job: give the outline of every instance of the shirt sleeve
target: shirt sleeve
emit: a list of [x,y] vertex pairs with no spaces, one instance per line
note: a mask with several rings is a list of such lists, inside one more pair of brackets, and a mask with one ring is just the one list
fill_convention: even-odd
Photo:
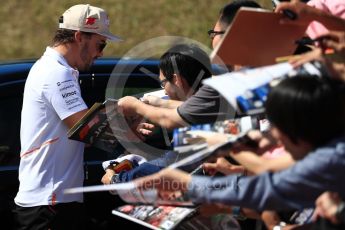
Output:
[[220,178],[210,178],[197,176],[193,176],[187,194],[195,203],[212,202],[218,202],[261,210],[271,209],[278,210],[300,209],[314,206],[314,202],[321,193],[327,190],[334,191],[344,194],[345,189],[343,183],[339,183],[345,171],[344,155],[341,159],[336,153],[328,154],[324,151],[319,153],[310,153],[307,157],[288,169],[277,173],[265,173],[258,176],[248,177],[229,176]]
[[223,120],[229,118],[234,118],[235,112],[222,96],[215,90],[208,86],[202,86],[199,90],[186,101],[177,108],[178,113],[184,121],[190,124],[212,123],[218,120]]
[[77,80],[75,76],[73,76],[74,72],[68,69],[64,69],[58,73],[54,73],[54,77],[52,77],[45,83],[44,88],[45,97],[49,103],[54,109],[60,118],[62,120],[82,110],[87,109],[87,106],[81,96],[80,87]]

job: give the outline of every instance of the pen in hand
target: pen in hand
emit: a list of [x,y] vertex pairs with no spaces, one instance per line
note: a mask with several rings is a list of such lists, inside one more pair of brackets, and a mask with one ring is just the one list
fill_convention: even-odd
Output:
[[[297,19],[297,15],[296,13],[292,11],[287,9],[288,10],[283,10],[283,14],[289,18],[289,19],[293,20]],[[272,1],[274,8],[279,4],[280,4],[280,1],[278,0],[272,0]]]
[[301,39],[295,41],[295,44],[300,45],[315,45],[317,43],[322,43],[324,40],[329,39],[330,39],[330,36],[326,35],[322,36],[320,36],[316,38],[312,39],[308,37],[305,37]]

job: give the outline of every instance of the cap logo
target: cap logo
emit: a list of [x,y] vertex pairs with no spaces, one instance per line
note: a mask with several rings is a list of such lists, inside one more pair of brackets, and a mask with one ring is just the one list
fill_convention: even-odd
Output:
[[96,21],[97,18],[86,18],[85,26],[86,25],[93,25]]

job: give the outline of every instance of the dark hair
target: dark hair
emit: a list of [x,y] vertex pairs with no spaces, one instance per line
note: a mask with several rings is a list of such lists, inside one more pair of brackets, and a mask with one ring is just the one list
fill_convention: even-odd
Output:
[[206,53],[197,46],[193,44],[180,44],[171,48],[165,53],[160,58],[159,68],[167,80],[170,81],[174,74],[178,74],[185,79],[190,87],[195,91],[199,89],[201,85],[202,80],[211,76],[211,65],[209,57]]
[[299,76],[285,79],[272,89],[267,99],[265,107],[268,119],[280,130],[290,138],[292,142],[297,143],[298,139],[310,143],[314,148],[325,144],[335,138],[344,134],[345,126],[345,96],[344,83],[328,78],[320,78],[313,76]]
[[[56,30],[56,31],[52,41],[54,45],[55,46],[69,43],[73,43],[75,40],[74,36],[76,32],[75,30],[63,29],[60,29]],[[92,35],[92,33],[86,32],[82,32],[83,35],[87,37],[91,37]]]
[[220,11],[220,16],[219,20],[223,25],[225,28],[229,26],[230,25],[238,10],[242,7],[261,8],[261,7],[257,2],[248,0],[236,0],[232,2],[223,7]]

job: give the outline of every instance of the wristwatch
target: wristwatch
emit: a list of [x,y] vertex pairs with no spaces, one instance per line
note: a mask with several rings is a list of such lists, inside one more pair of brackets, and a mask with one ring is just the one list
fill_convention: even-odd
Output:
[[336,219],[340,222],[342,222],[344,220],[345,216],[345,203],[343,202],[341,202],[338,206],[336,212]]
[[273,229],[274,230],[283,230],[283,229],[286,225],[286,223],[284,222],[280,222],[279,225],[274,226]]
[[[113,174],[115,175],[111,176],[110,180],[110,184],[114,184],[119,183],[121,182],[119,178],[119,174]],[[118,195],[116,190],[110,190],[109,193],[111,193],[113,195]]]
[[122,182],[121,181],[119,177],[119,174],[115,174],[111,177],[110,182],[110,184],[114,184]]
[[241,207],[237,206],[233,206],[232,209],[232,213],[231,213],[233,217],[239,220],[245,220],[246,218],[247,217],[243,215],[241,211]]

